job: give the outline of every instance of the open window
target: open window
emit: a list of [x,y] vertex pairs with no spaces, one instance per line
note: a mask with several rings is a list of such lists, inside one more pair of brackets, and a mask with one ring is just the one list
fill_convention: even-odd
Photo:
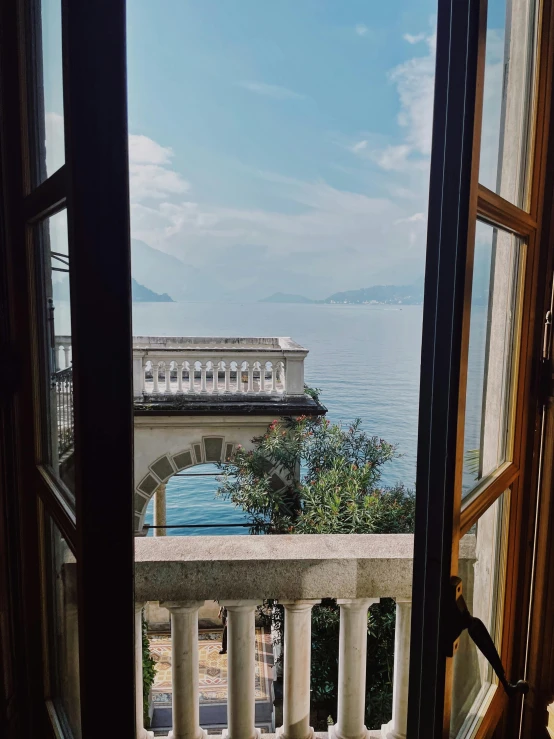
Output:
[[[522,516],[533,497],[532,465],[525,452],[537,418],[536,371],[542,352],[543,295],[545,255],[540,236],[545,172],[545,140],[550,92],[544,85],[550,71],[549,3],[520,0],[513,2],[439,3],[437,64],[423,337],[416,514],[410,700],[408,731],[412,737],[463,737],[488,735],[508,713],[519,728],[520,699],[528,686],[517,681],[525,675],[524,663],[515,659],[516,637],[514,633],[526,591],[524,570],[520,568]],[[461,597],[472,615],[485,625],[512,685],[505,690],[487,658],[495,653],[479,636]]]

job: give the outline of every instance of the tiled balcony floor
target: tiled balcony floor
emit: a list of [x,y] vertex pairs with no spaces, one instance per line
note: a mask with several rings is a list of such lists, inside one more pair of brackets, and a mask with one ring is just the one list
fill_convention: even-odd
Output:
[[[207,729],[213,729],[215,733],[226,725],[227,701],[227,655],[220,655],[222,634],[222,629],[199,630],[199,663],[200,725]],[[156,662],[156,677],[153,689],[154,714],[151,728],[157,730],[171,727],[171,707],[172,697],[171,674],[171,639],[169,634],[156,634],[150,636],[150,650]],[[271,635],[263,629],[256,628],[256,669],[255,673],[256,725],[266,732],[271,730],[272,704],[271,688],[273,659]]]

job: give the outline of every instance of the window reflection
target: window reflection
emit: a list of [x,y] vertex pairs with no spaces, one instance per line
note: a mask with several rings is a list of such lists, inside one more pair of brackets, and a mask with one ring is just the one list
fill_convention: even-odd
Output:
[[67,215],[65,210],[44,220],[39,226],[45,260],[45,296],[46,326],[50,383],[50,406],[49,443],[50,457],[49,462],[54,472],[71,492],[74,488],[74,435],[73,380],[71,326],[70,311],[70,271],[67,230]]
[[48,518],[47,535],[47,578],[48,628],[49,638],[47,646],[48,650],[50,679],[50,697],[53,702],[59,719],[71,731],[71,735],[77,739],[81,736],[80,717],[78,629],[77,586],[77,565],[73,553],[56,525]]
[[[506,559],[506,536],[509,507],[509,491],[506,491],[481,517],[476,524],[460,541],[459,556],[459,575],[463,582],[463,593],[465,601],[471,614],[482,621],[491,635],[499,654],[501,647],[504,583]],[[458,650],[454,659],[450,737],[458,739],[468,736],[472,736],[497,686],[497,679],[490,664],[477,648],[465,630],[461,636]]]
[[38,115],[40,129],[39,138],[39,171],[37,175],[38,184],[50,176],[62,166],[65,160],[64,143],[63,69],[62,64],[62,17],[61,0],[42,0],[40,4],[40,13],[42,53],[38,58],[37,80],[38,94],[41,106]]
[[490,0],[488,7],[482,132],[479,182],[519,207],[525,207],[527,174],[532,124],[536,13],[536,0]]
[[491,473],[510,458],[510,415],[517,343],[518,285],[521,266],[522,243],[516,236],[480,222],[477,227],[474,262],[466,402],[463,484],[463,496],[467,495],[479,481]]

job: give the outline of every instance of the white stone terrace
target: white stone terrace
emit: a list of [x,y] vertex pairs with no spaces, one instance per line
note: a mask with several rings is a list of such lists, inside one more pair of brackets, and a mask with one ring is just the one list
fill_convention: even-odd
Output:
[[[265,599],[277,599],[285,608],[283,724],[276,732],[286,739],[312,739],[310,724],[310,696],[311,610],[322,598],[336,598],[340,608],[338,713],[328,735],[337,739],[359,739],[370,736],[391,739],[406,739],[406,729],[411,608],[413,535],[292,535],[286,536],[190,537],[142,538],[135,539],[135,591],[137,603],[137,685],[142,686],[141,608],[146,601],[160,601],[171,613],[173,696],[173,737],[205,737],[199,721],[198,670],[198,610],[206,600],[219,600],[228,610],[228,691],[226,736],[230,739],[254,739],[258,734],[255,725],[255,609]],[[396,623],[392,717],[382,728],[364,726],[366,685],[367,612],[370,607],[384,597],[396,599]],[[465,536],[461,543],[460,563],[471,574],[475,558],[475,536]],[[142,689],[137,692],[137,737],[144,739],[150,734],[144,729]],[[473,587],[469,575],[465,580],[466,592]]]

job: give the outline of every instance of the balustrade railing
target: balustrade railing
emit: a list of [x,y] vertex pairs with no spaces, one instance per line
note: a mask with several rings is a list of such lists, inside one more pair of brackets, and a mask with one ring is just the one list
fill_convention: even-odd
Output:
[[[173,727],[171,737],[203,737],[205,733],[199,724],[198,654],[198,612],[205,600],[217,600],[228,609],[228,687],[226,736],[230,739],[258,736],[255,724],[255,662],[254,655],[256,607],[270,597],[285,606],[284,655],[283,724],[276,732],[286,739],[311,739],[314,730],[309,726],[310,701],[311,611],[324,598],[335,598],[340,608],[340,633],[338,653],[338,705],[335,725],[329,727],[329,735],[337,739],[359,739],[370,735],[389,739],[406,738],[410,634],[413,537],[409,535],[301,535],[293,536],[239,536],[231,538],[201,537],[136,538],[135,543],[135,590],[138,614],[145,601],[159,601],[171,611]],[[396,600],[396,622],[392,720],[376,732],[365,727],[367,622],[369,608],[385,596]],[[137,737],[148,737],[142,721],[142,688],[139,682],[137,697]],[[460,560],[474,560],[474,538],[464,537]],[[142,670],[142,645],[137,641],[137,676]]]
[[304,394],[304,360],[308,351],[288,338],[148,337],[134,337],[133,345],[135,398],[145,395],[235,395],[280,396]]
[[68,366],[67,368],[59,370],[53,373],[52,378],[52,383],[55,393],[56,412],[58,441],[58,455],[60,459],[66,454],[73,449],[74,443],[74,422],[73,399],[73,378],[72,367]]
[[[135,397],[192,395],[199,396],[302,396],[304,392],[304,361],[309,351],[287,337],[267,338],[170,337],[154,336],[134,336],[133,341],[133,381]],[[55,370],[62,370],[71,366],[72,349],[71,336],[55,336],[54,359]]]
[[54,368],[56,371],[66,369],[71,366],[72,356],[72,340],[70,335],[56,335],[54,342]]

